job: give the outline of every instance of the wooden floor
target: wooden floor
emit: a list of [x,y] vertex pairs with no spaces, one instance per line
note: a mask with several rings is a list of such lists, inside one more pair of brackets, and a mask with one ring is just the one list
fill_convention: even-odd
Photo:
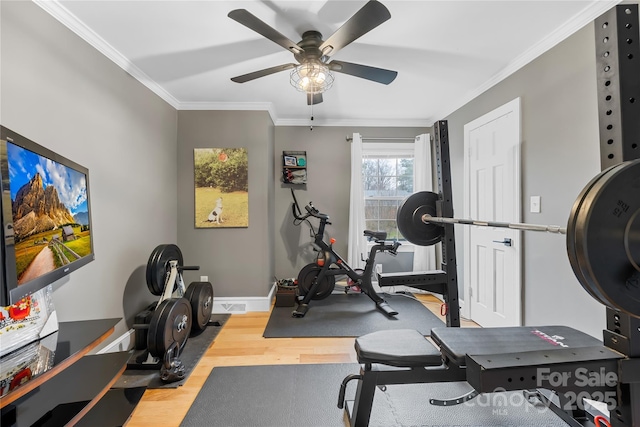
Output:
[[[126,426],[131,427],[164,426],[163,427],[179,426],[204,383],[214,367],[230,366],[287,364],[344,363],[357,363],[354,350],[354,338],[262,338],[263,333],[269,318],[270,312],[256,312],[258,313],[236,314],[232,315],[182,387],[174,389],[161,389],[147,390]],[[441,301],[430,295],[417,296],[425,306],[444,320],[440,313]],[[472,322],[463,321],[462,326],[478,326]]]

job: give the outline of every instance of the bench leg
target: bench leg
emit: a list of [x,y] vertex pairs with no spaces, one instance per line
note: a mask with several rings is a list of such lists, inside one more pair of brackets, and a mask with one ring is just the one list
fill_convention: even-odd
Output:
[[360,377],[357,388],[349,421],[350,427],[368,427],[376,389],[380,385],[388,385],[428,383],[465,381],[466,377],[466,369],[456,365],[449,367],[444,365],[435,367],[425,368],[416,368],[395,370],[381,370],[375,367],[372,369],[371,364],[366,364],[360,368]]
[[360,370],[362,379],[358,381],[350,422],[351,427],[368,427],[372,408],[377,381],[378,372],[369,370],[365,368]]

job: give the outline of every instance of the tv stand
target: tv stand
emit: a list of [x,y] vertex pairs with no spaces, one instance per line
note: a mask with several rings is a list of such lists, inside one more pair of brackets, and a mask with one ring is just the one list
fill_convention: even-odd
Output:
[[35,423],[42,426],[76,424],[96,405],[122,373],[130,356],[128,352],[121,352],[91,355],[86,354],[113,333],[115,325],[121,320],[115,318],[72,322],[59,322],[59,330],[49,337],[57,336],[53,365],[50,369],[19,386],[0,398],[0,404],[2,420],[1,425],[21,427],[30,426]]

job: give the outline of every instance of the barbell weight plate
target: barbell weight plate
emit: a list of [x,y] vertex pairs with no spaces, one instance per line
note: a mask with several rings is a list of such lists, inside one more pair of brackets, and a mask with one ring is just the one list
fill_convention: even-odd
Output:
[[399,207],[396,218],[399,231],[405,239],[414,244],[422,246],[429,246],[434,245],[441,241],[444,234],[444,227],[436,224],[425,223],[422,220],[423,215],[437,216],[437,202],[439,198],[438,194],[428,191],[422,191],[413,194],[405,199]]
[[640,287],[629,282],[633,275],[637,273],[627,248],[637,248],[640,240],[640,221],[636,221],[640,206],[640,159],[632,162],[626,162],[604,174],[589,190],[576,217],[575,230],[575,239],[577,260],[588,287],[602,295],[606,305],[636,317],[640,317]]
[[[146,280],[148,288],[153,295],[159,296],[163,294],[165,285],[166,278],[170,273],[170,266],[169,261],[178,260],[178,266],[183,266],[183,257],[179,247],[173,244],[164,244],[156,247],[149,257],[146,269]],[[175,283],[174,288],[171,292],[175,291]]]
[[146,281],[149,291],[154,295],[161,295],[162,291],[158,294],[155,286],[155,275],[154,268],[158,262],[158,258],[161,252],[161,249],[166,245],[159,245],[153,250],[149,257],[146,268]]
[[585,290],[595,299],[605,305],[607,305],[606,299],[599,289],[591,286],[587,280],[578,259],[576,244],[576,222],[579,214],[583,208],[584,203],[587,198],[589,193],[597,182],[602,179],[608,179],[604,177],[622,165],[618,164],[608,168],[597,175],[585,186],[576,199],[572,207],[567,225],[567,236],[566,241],[567,249],[567,253],[571,266],[576,277]]
[[177,341],[180,354],[190,334],[192,321],[191,314],[191,306],[188,300],[184,298],[171,298],[162,302],[155,311],[150,323],[149,327],[147,347],[150,354],[155,357],[163,359],[166,352],[173,343]]
[[192,308],[192,331],[197,332],[204,330],[210,321],[213,305],[213,297],[214,295],[213,288],[210,282],[192,282],[188,287],[184,296],[189,301]]
[[162,317],[163,312],[168,309],[168,305],[172,302],[171,298],[162,302],[155,310],[152,315],[151,319],[149,323],[149,328],[147,332],[147,349],[152,356],[157,357],[158,353],[158,333],[161,327],[164,329],[165,325],[160,325],[160,321]]
[[582,223],[578,224],[578,220],[583,222],[586,210],[591,208],[592,202],[600,187],[596,187],[596,183],[600,185],[607,180],[622,166],[622,162],[603,171],[591,180],[587,185],[581,194],[581,199],[576,201],[572,209],[568,225],[572,231],[567,233],[567,246],[570,262],[576,276],[584,289],[597,300],[606,306],[611,306],[611,303],[605,295],[589,276],[591,274],[588,265],[588,260],[584,259],[583,252],[577,247],[585,243],[582,235],[578,236],[578,229],[580,229],[580,233],[584,232]]

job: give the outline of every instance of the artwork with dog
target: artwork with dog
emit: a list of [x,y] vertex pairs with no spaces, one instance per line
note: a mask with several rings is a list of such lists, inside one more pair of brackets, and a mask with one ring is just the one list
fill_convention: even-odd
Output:
[[243,148],[204,148],[200,149],[194,149],[195,223],[195,228],[248,227],[248,161],[247,150]]

